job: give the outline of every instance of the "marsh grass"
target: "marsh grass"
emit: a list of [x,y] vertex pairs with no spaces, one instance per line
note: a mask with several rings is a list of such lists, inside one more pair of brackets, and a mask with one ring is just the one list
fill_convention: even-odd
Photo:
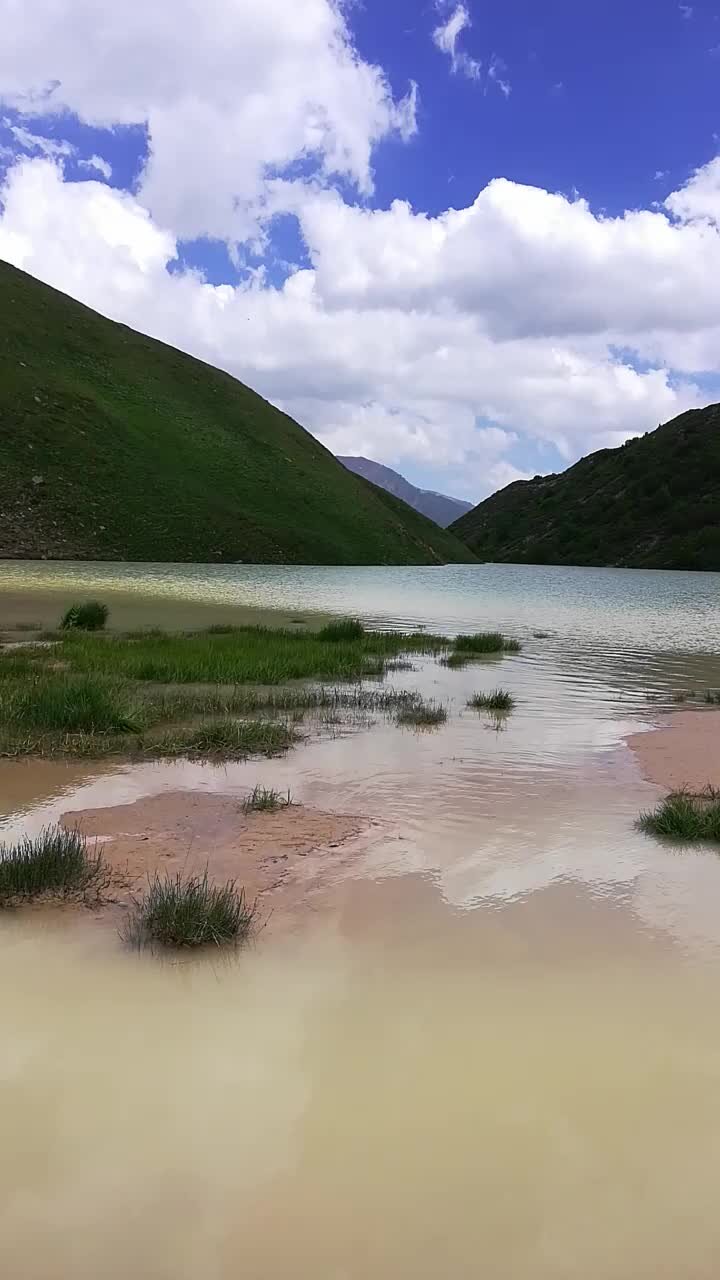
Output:
[[96,631],[102,630],[106,625],[109,614],[109,607],[100,601],[89,600],[81,603],[75,603],[67,610],[61,621],[60,626],[61,630],[73,630]]
[[244,759],[253,755],[273,756],[285,752],[299,740],[299,735],[291,726],[278,722],[268,721],[223,719],[193,727],[172,729],[154,740],[148,738],[140,746],[144,754],[162,757],[188,757],[234,759]]
[[138,731],[142,723],[140,713],[132,709],[123,690],[109,683],[91,677],[70,675],[62,672],[29,675],[25,671],[26,678],[11,686],[0,685],[0,720],[5,728],[21,732],[31,730],[55,733],[101,733],[124,734]]
[[502,714],[506,714],[512,711],[516,704],[515,699],[509,691],[500,688],[488,693],[475,693],[468,701],[468,706],[474,709],[489,711]]
[[271,788],[265,788],[257,784],[243,802],[242,808],[245,814],[256,812],[274,812],[291,806],[292,800],[290,791],[283,793]]
[[453,643],[454,652],[470,655],[477,654],[518,653],[521,649],[521,645],[517,640],[506,637],[501,632],[481,632],[477,633],[457,635]]
[[365,629],[359,620],[355,618],[347,618],[331,622],[320,629],[317,633],[318,640],[331,643],[359,641],[365,636]]
[[391,632],[364,632],[360,640],[323,640],[320,633],[247,627],[223,634],[200,633],[147,635],[135,640],[114,636],[100,637],[68,632],[59,650],[53,650],[76,671],[110,675],[144,682],[181,684],[196,683],[231,685],[243,683],[274,685],[298,679],[353,680],[383,675],[387,660],[412,652],[437,652],[448,645],[446,638],[417,633],[407,635]]
[[122,936],[126,942],[139,949],[158,946],[171,949],[194,948],[239,944],[248,938],[258,916],[256,903],[248,903],[243,889],[239,889],[235,881],[229,881],[223,885],[212,884],[207,869],[202,876],[156,875],[150,879],[145,894],[134,899]]
[[108,881],[109,872],[99,852],[89,853],[86,840],[77,830],[68,830],[59,826],[46,827],[36,838],[26,837],[13,846],[0,845],[0,905],[47,895],[59,897],[82,896],[94,891],[99,894]]
[[637,825],[645,833],[685,842],[704,841],[720,842],[720,793],[709,789],[697,795],[686,791],[673,792],[653,810],[640,815]]
[[400,708],[396,716],[396,721],[400,726],[421,728],[428,727],[434,727],[446,722],[448,713],[446,708],[437,702],[429,701],[419,701]]
[[711,690],[709,689],[705,691],[704,698],[705,703],[711,705],[720,705],[720,690]]
[[20,632],[38,632],[42,631],[42,622],[21,621],[14,623],[13,630]]

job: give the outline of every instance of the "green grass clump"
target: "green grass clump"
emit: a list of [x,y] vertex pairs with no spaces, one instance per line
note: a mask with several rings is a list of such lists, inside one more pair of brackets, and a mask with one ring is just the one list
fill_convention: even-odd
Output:
[[439,703],[429,701],[427,702],[419,701],[408,705],[401,707],[396,716],[396,721],[400,726],[415,727],[432,727],[444,723],[447,719],[447,709]]
[[489,693],[476,693],[468,700],[468,706],[477,709],[481,709],[501,713],[506,713],[512,711],[516,704],[513,696],[509,691],[499,688]]
[[317,634],[318,640],[335,643],[361,640],[365,634],[365,629],[358,619],[348,618],[331,622],[319,630]]
[[480,632],[471,634],[462,634],[457,636],[454,641],[454,650],[459,653],[471,655],[476,654],[493,654],[507,652],[520,652],[521,644],[516,640],[505,637],[501,632]]
[[36,839],[26,837],[13,846],[0,845],[0,904],[46,895],[65,896],[84,894],[94,888],[99,891],[106,879],[106,870],[100,854],[90,854],[84,837],[76,830],[68,830],[59,826],[46,827]]
[[273,756],[288,750],[298,739],[297,733],[287,725],[270,721],[248,721],[225,719],[186,729],[169,730],[158,739],[145,741],[143,747],[144,753],[160,757],[189,757],[235,759],[243,759],[253,755]]
[[98,601],[85,601],[87,602],[73,604],[66,612],[61,620],[60,626],[62,630],[73,630],[96,631],[101,630],[105,627],[109,614],[108,606]]
[[292,803],[290,791],[282,793],[272,788],[267,788],[256,785],[243,802],[243,812],[247,814],[254,812],[274,812],[280,809],[289,807]]
[[637,824],[641,830],[652,835],[690,842],[695,841],[709,841],[720,842],[720,795],[710,790],[706,794],[696,795],[683,791],[670,794],[655,810],[641,814]]
[[211,884],[207,871],[201,876],[161,876],[157,874],[151,879],[144,895],[134,901],[123,935],[126,941],[138,948],[158,946],[175,949],[236,944],[247,940],[257,916],[257,905],[246,901],[244,890],[238,889],[235,880],[222,885]]
[[140,726],[138,714],[132,710],[122,691],[104,681],[90,677],[73,675],[62,672],[48,672],[19,682],[12,686],[0,686],[0,720],[5,728],[21,731],[26,730],[61,733],[103,733],[122,734],[137,731]]
[[366,632],[356,640],[322,640],[321,634],[257,627],[245,627],[223,634],[198,633],[149,635],[132,641],[122,637],[97,637],[69,633],[60,648],[52,650],[52,656],[67,662],[72,669],[146,682],[167,683],[201,683],[231,685],[242,683],[273,685],[295,679],[350,680],[382,675],[387,660],[408,652],[436,652],[448,643],[444,637],[390,632]]

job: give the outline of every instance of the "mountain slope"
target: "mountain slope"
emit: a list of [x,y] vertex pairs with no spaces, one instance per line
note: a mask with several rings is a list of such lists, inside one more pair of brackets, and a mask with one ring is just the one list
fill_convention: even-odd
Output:
[[451,527],[482,560],[520,562],[720,570],[720,404],[683,414],[654,431],[619,448],[593,453],[562,473],[514,483],[483,502]]
[[181,561],[235,561],[315,563],[431,563],[474,559],[463,545],[403,504],[388,504],[385,494],[347,472],[312,436],[254,392],[225,373],[103,317],[5,263],[0,263],[0,556]]
[[388,467],[363,457],[343,456],[338,455],[338,461],[355,474],[361,476],[399,498],[416,510],[442,527],[446,527],[465,513],[473,508],[471,503],[432,491],[419,489],[408,481],[399,473]]

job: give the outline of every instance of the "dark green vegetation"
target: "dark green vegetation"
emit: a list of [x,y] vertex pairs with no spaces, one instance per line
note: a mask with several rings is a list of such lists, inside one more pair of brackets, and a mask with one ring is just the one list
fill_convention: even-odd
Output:
[[96,631],[101,630],[105,627],[109,614],[108,606],[98,601],[88,601],[81,603],[75,604],[70,607],[62,618],[60,625],[62,630],[79,629],[89,631]]
[[515,653],[520,651],[521,645],[517,640],[505,637],[499,632],[483,632],[471,634],[462,634],[457,636],[454,641],[454,651],[459,654],[468,656],[475,655],[494,654],[510,652]]
[[247,814],[254,812],[274,812],[280,809],[289,807],[292,802],[290,791],[282,793],[272,788],[266,788],[257,784],[243,802],[243,812]]
[[446,722],[447,718],[447,711],[445,707],[435,702],[425,702],[419,701],[400,708],[396,716],[397,723],[402,726],[423,728],[436,726]]
[[499,688],[489,693],[475,693],[468,702],[468,706],[474,709],[479,709],[502,713],[507,713],[513,710],[516,704],[513,695],[508,691]]
[[25,838],[13,846],[0,845],[0,905],[42,896],[81,896],[101,889],[106,881],[106,871],[100,853],[89,854],[85,838],[77,831],[53,826],[45,829],[35,839]]
[[143,896],[135,900],[124,932],[125,941],[138,948],[158,946],[174,949],[225,945],[242,942],[248,938],[257,916],[256,905],[247,902],[243,891],[232,880],[221,886],[210,882],[207,871],[201,876],[153,876]]
[[474,557],[461,542],[391,495],[352,474],[299,425],[231,376],[103,317],[5,263],[0,263],[0,468],[4,492],[0,508],[0,556],[209,562],[241,560],[262,563],[419,564],[471,561]]
[[339,619],[321,628],[318,634],[318,639],[322,641],[328,641],[336,643],[361,640],[366,632],[358,619]]
[[596,451],[563,473],[514,483],[489,498],[450,527],[482,560],[545,564],[610,565],[656,568],[720,570],[720,404],[686,413],[646,435],[618,448]]
[[682,792],[671,794],[653,811],[642,814],[638,821],[639,828],[649,834],[681,841],[707,841],[720,842],[720,795],[708,789],[708,793],[698,795]]

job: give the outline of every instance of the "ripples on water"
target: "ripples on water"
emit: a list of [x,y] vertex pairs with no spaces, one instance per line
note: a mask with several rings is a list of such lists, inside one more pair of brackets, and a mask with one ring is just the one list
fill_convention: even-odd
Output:
[[379,625],[411,628],[420,624],[454,634],[469,627],[498,626],[513,632],[552,631],[564,639],[650,651],[708,651],[715,647],[720,629],[720,574],[563,567],[496,565],[421,567],[354,567],[61,563],[0,561],[0,590],[61,587],[77,591],[121,590],[169,598],[284,609],[353,613]]

